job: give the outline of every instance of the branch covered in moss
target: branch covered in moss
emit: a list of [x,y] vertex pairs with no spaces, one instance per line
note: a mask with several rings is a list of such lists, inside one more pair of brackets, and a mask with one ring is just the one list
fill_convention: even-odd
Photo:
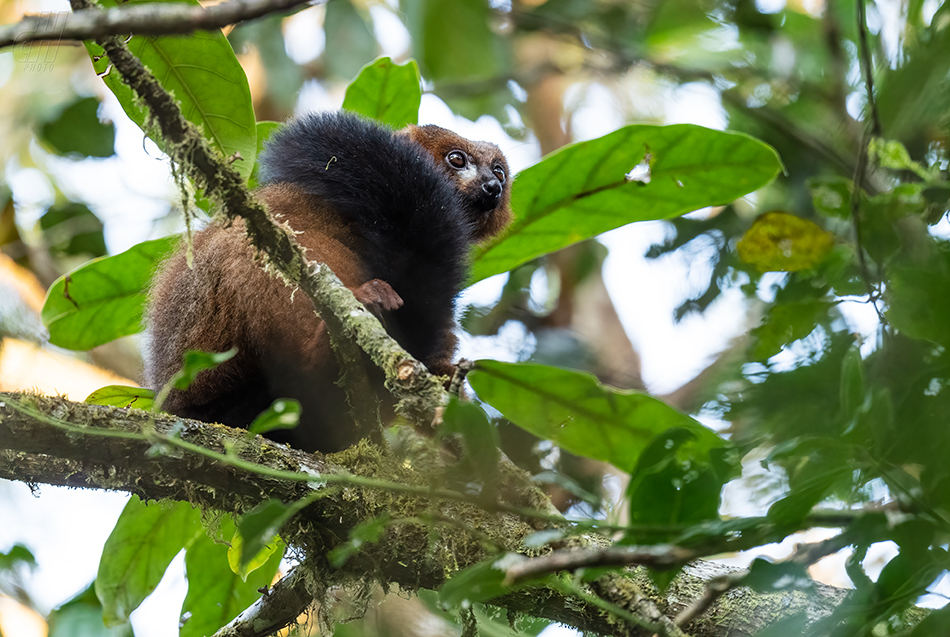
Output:
[[[272,497],[290,504],[321,490],[325,493],[288,523],[281,535],[310,555],[322,555],[346,540],[354,526],[384,514],[406,522],[391,525],[380,542],[364,544],[345,566],[351,573],[369,574],[409,591],[438,588],[457,571],[474,565],[502,551],[521,553],[526,536],[548,526],[543,509],[534,519],[509,512],[513,506],[537,510],[545,498],[526,474],[503,466],[504,506],[481,506],[470,497],[444,488],[443,467],[403,462],[366,443],[334,455],[305,454],[239,430],[135,410],[74,403],[62,399],[20,394],[0,394],[0,477],[19,481],[129,491],[147,499],[169,498],[239,515]],[[599,599],[596,604],[566,592],[546,579],[489,601],[496,606],[562,622],[586,631],[630,637],[650,634],[604,609],[613,606],[643,618],[645,608],[659,608],[666,617],[674,617],[705,592],[706,582],[732,569],[701,562],[691,565],[663,592],[656,591],[644,569],[621,569],[597,579],[583,590]],[[847,591],[818,585],[812,593],[758,594],[740,587],[719,599],[684,629],[692,636],[732,634],[750,634],[782,618],[806,611],[812,620],[828,615],[843,599]],[[439,519],[465,522],[444,533],[432,533]],[[298,588],[290,582],[285,585],[299,599],[289,605],[302,604]],[[598,546],[604,540],[585,536],[578,541]]]

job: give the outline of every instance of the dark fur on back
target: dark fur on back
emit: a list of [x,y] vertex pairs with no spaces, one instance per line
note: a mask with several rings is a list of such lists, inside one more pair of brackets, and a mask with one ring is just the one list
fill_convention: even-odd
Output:
[[[307,193],[318,197],[338,212],[346,223],[357,223],[369,249],[362,256],[375,264],[374,270],[400,269],[400,265],[390,268],[394,251],[431,258],[442,263],[437,278],[449,280],[456,293],[463,277],[464,257],[472,240],[473,229],[465,217],[459,192],[439,172],[424,149],[377,124],[342,112],[306,115],[278,132],[266,146],[261,162],[262,183],[293,183]],[[387,276],[378,276],[391,284]]]
[[[454,299],[463,281],[467,252],[472,242],[485,236],[485,215],[508,219],[507,193],[496,199],[497,211],[486,210],[480,202],[476,219],[467,192],[439,163],[438,153],[420,141],[343,112],[304,116],[288,124],[269,141],[261,158],[261,184],[257,193],[274,216],[294,230],[309,259],[327,263],[359,300],[379,315],[386,328],[400,344],[437,374],[450,373],[455,343],[453,329]],[[165,406],[172,414],[245,427],[277,397],[300,399],[303,409],[301,424],[291,432],[279,432],[273,437],[307,450],[334,451],[353,443],[355,435],[342,390],[336,384],[339,373],[322,321],[315,314],[309,300],[262,271],[245,236],[241,221],[227,227],[212,225],[194,235],[194,269],[187,268],[182,248],[165,263],[153,283],[145,377],[151,388],[161,388],[179,368],[186,350],[223,351],[236,346],[239,354],[216,369],[202,373],[187,391],[172,391]],[[469,142],[441,128],[454,146],[480,144],[501,153],[491,144]]]
[[468,249],[473,241],[474,228],[466,218],[459,190],[441,175],[424,149],[379,124],[342,112],[310,114],[291,123],[271,138],[261,159],[261,179],[263,184],[290,183],[322,201],[360,239],[359,253],[367,279],[385,280],[406,302],[397,313],[402,320],[385,322],[392,335],[412,354],[424,361],[431,357],[432,331],[453,318],[454,298],[463,282]]

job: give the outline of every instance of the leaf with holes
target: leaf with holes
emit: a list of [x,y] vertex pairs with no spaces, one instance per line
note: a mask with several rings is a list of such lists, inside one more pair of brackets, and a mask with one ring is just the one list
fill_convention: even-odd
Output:
[[475,250],[470,283],[509,270],[532,259],[631,222],[671,218],[707,206],[727,204],[769,183],[783,167],[775,150],[750,136],[685,125],[663,126],[630,125],[600,138],[568,146],[518,174],[513,184],[511,205],[515,218],[505,234]]

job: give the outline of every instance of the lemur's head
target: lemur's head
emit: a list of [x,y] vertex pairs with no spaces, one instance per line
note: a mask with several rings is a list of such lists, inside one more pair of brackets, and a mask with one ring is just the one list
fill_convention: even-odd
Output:
[[476,240],[481,241],[500,233],[511,221],[510,200],[511,177],[506,159],[498,146],[488,142],[468,140],[449,130],[434,125],[418,126],[410,125],[397,132],[420,145],[433,157],[439,169],[456,183],[464,198],[467,213],[475,225]]

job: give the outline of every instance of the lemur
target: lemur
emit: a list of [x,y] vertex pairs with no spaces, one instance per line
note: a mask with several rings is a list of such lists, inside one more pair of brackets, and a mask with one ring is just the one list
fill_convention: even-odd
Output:
[[[510,173],[505,157],[495,144],[471,141],[438,126],[409,126],[397,132],[349,113],[310,114],[292,121],[273,136],[261,157],[260,187],[256,192],[273,217],[293,229],[309,260],[324,262],[369,310],[374,312],[399,344],[437,375],[451,375],[456,339],[453,333],[455,299],[464,281],[470,247],[501,232],[510,221]],[[221,351],[237,348],[236,355],[213,370],[203,371],[186,391],[172,390],[163,407],[172,414],[244,428],[277,398],[290,396],[302,404],[299,427],[269,436],[307,451],[335,452],[355,442],[356,433],[343,390],[336,385],[340,374],[323,321],[316,314],[309,300],[260,268],[240,220],[229,226],[212,224],[193,235],[193,268],[187,267],[183,245],[161,265],[152,285],[147,314],[146,385],[158,390],[180,369],[186,350]],[[382,397],[382,374],[373,375]]]

